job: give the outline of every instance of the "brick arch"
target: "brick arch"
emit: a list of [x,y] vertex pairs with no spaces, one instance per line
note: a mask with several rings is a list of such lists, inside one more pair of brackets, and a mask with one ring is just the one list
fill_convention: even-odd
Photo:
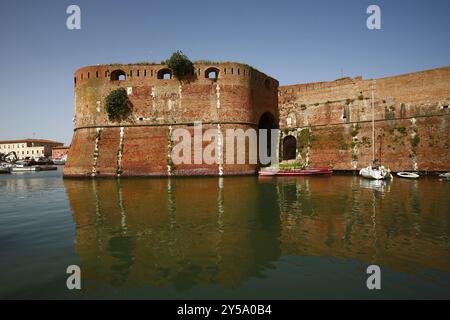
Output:
[[[172,79],[173,74],[171,69],[167,68],[163,68],[159,70],[158,69],[157,75],[157,79],[167,80]],[[168,74],[169,75],[169,79],[165,79],[165,78]]]
[[[126,75],[125,71],[124,71],[120,69],[116,69],[118,70],[113,70],[110,74],[110,80],[113,81],[125,80],[126,79]],[[123,77],[123,79],[120,78]]]
[[[214,67],[210,67],[206,69],[204,75],[205,73],[205,78],[211,79],[213,80],[218,79],[220,71],[218,68]],[[211,77],[211,73],[215,74]]]

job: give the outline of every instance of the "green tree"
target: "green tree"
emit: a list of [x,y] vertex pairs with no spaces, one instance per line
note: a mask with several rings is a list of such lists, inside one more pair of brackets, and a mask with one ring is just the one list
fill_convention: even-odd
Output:
[[119,89],[112,90],[105,99],[105,107],[108,117],[110,121],[115,121],[119,122],[127,118],[130,113],[132,109],[132,105],[128,97],[126,90],[123,88],[117,88]]
[[184,76],[191,74],[193,70],[193,64],[189,59],[183,52],[178,50],[179,51],[174,52],[171,57],[164,62],[173,72],[175,76],[179,79],[183,77]]

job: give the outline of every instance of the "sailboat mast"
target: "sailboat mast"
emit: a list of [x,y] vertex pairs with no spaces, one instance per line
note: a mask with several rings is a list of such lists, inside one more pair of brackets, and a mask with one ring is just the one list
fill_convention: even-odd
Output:
[[374,101],[375,97],[374,96],[375,86],[376,80],[373,80],[372,83],[372,122],[372,161],[376,160],[375,159],[375,128],[374,105]]

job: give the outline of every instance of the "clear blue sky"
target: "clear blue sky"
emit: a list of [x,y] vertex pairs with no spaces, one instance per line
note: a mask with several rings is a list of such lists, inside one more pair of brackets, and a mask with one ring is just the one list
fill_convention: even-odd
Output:
[[[281,84],[287,84],[331,80],[344,76],[361,75],[365,78],[379,77],[450,65],[450,1],[355,0],[275,1],[219,1],[215,0],[199,1],[192,0],[176,1],[126,0],[116,1],[37,1],[1,0],[0,5],[0,71],[0,139],[32,137],[48,138],[70,143],[72,132],[73,100],[73,73],[79,66],[114,62],[161,61],[180,48],[192,59],[223,60],[245,62],[278,79]],[[382,31],[373,31],[366,29],[366,8],[371,4],[378,4],[382,11]],[[70,31],[66,28],[66,7],[74,3],[81,7],[82,30]]]

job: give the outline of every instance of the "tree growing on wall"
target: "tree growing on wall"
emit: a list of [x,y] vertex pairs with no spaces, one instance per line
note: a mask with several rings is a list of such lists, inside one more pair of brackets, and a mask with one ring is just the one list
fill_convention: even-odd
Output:
[[170,58],[163,62],[166,65],[173,71],[174,75],[175,76],[179,79],[180,79],[184,76],[192,74],[193,70],[194,69],[193,64],[190,60],[183,52],[178,50],[178,51],[174,52]]
[[128,97],[126,90],[123,88],[117,88],[119,89],[112,90],[105,99],[105,107],[108,117],[110,121],[115,121],[119,122],[127,118],[130,113],[132,109],[132,105]]

